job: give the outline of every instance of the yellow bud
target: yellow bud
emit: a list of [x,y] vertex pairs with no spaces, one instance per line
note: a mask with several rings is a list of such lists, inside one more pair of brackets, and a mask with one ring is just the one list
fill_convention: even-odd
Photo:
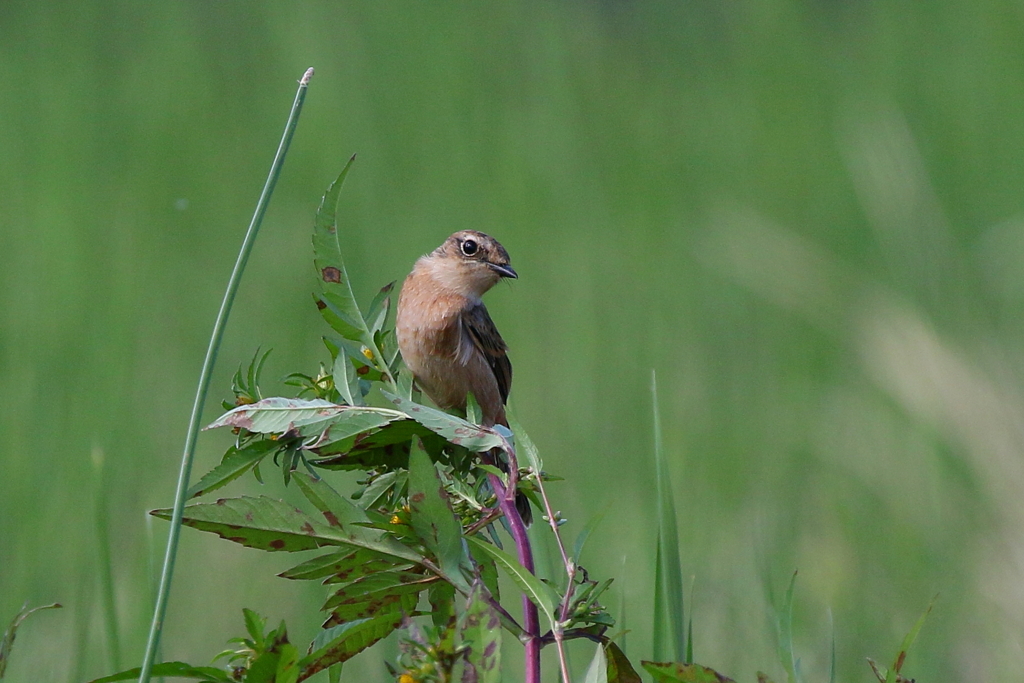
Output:
[[392,524],[398,524],[402,521],[400,519],[397,515],[393,515],[389,522]]
[[361,350],[362,353],[368,360],[373,361],[374,359],[374,355],[372,350],[365,346],[363,346]]

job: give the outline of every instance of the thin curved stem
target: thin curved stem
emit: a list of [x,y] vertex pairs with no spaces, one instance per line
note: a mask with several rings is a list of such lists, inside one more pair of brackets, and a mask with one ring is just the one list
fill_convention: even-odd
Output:
[[282,167],[284,159],[294,133],[310,79],[314,72],[310,67],[301,78],[283,135],[232,272],[215,322],[204,361],[192,410],[181,463],[171,521],[171,525],[153,617],[138,683],[149,683],[163,627],[176,557],[184,509],[200,422],[214,366],[226,323],[246,264]]

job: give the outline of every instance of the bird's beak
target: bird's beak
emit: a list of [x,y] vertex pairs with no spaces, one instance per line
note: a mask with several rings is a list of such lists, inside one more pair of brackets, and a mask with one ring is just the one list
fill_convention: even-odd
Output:
[[504,264],[504,265],[492,263],[487,263],[488,266],[502,277],[514,279],[519,278],[516,272],[510,265]]

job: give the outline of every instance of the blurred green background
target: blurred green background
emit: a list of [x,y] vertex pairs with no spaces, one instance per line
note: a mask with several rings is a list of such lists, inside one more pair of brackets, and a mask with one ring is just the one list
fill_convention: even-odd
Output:
[[[265,389],[276,393],[288,371],[316,372],[324,327],[312,303],[311,224],[321,194],[352,152],[360,154],[343,194],[343,246],[362,301],[457,229],[478,228],[502,240],[522,278],[487,297],[516,365],[513,405],[561,483],[550,488],[573,533],[611,500],[611,512],[591,540],[583,563],[598,577],[615,576],[611,610],[624,592],[630,657],[649,658],[654,559],[651,370],[656,369],[682,539],[684,575],[693,576],[696,659],[745,682],[760,668],[779,678],[769,606],[797,568],[796,645],[811,680],[826,680],[831,617],[841,681],[871,681],[865,655],[887,661],[934,594],[941,594],[905,669],[920,681],[1014,680],[1024,664],[1024,353],[1024,15],[1019,4],[999,0],[911,2],[813,0],[416,3],[130,2],[44,3],[6,0],[0,6],[0,621],[6,623],[23,603],[62,602],[66,609],[34,616],[20,632],[8,674],[10,681],[79,681],[110,672],[113,663],[105,632],[97,515],[107,508],[122,667],[139,663],[167,524],[147,521],[145,510],[170,504],[192,396],[213,318],[300,77],[309,65],[317,69],[291,153],[240,291],[206,412],[211,420],[238,364],[271,346]],[[164,640],[164,656],[204,664],[241,630],[243,605],[288,622],[296,642],[313,636],[322,590],[272,577],[296,558],[258,553],[186,529]],[[346,680],[388,680],[380,660],[392,643],[346,664]],[[230,435],[206,433],[199,443],[196,476],[216,464]],[[285,495],[273,476],[264,489],[248,477],[226,491]],[[579,674],[591,648],[574,649]]]

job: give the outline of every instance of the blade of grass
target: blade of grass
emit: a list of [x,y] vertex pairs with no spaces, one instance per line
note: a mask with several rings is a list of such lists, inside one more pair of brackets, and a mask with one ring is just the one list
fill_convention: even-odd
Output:
[[664,458],[656,379],[656,372],[652,370],[651,386],[653,409],[654,443],[657,490],[658,537],[657,543],[654,618],[654,656],[663,661],[684,662],[686,655],[686,647],[682,579],[675,506],[667,465]]
[[149,683],[163,628],[180,535],[182,517],[194,456],[196,439],[201,425],[201,417],[224,329],[246,264],[278,178],[296,127],[313,69],[309,68],[301,78],[281,140],[233,269],[217,315],[200,375],[183,451],[169,533],[157,598],[139,678],[139,683]]
[[798,679],[796,669],[796,659],[793,647],[792,620],[792,611],[796,578],[798,572],[794,571],[784,597],[783,603],[777,617],[778,643],[778,656],[783,667],[786,672],[789,683],[797,683]]

